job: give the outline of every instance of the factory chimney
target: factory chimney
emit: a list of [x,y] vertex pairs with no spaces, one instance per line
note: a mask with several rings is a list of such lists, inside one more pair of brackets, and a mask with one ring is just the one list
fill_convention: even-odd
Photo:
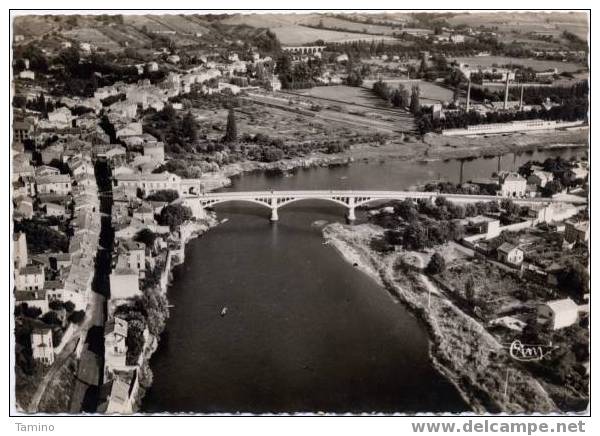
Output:
[[504,103],[504,110],[507,110],[508,108],[508,103],[509,85],[509,73],[507,70],[506,75],[505,96]]
[[519,110],[522,111],[523,109],[523,102],[524,90],[524,86],[522,83],[521,88],[520,99]]
[[470,109],[470,95],[471,85],[471,81],[469,78],[468,85],[466,103],[466,112],[468,113]]

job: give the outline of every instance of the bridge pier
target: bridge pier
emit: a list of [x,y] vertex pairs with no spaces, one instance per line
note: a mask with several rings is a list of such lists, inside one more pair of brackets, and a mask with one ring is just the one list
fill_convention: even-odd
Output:
[[352,221],[356,220],[355,212],[355,208],[354,207],[350,207],[348,210],[347,217],[346,217],[348,221]]
[[278,199],[274,197],[270,198],[271,214],[270,221],[273,222],[278,221]]

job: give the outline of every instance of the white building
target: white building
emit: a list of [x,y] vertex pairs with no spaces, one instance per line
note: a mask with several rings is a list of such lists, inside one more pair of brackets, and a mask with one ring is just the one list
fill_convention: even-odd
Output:
[[509,173],[505,173],[500,175],[500,187],[501,195],[507,197],[524,197],[526,194],[527,180],[518,174],[519,173],[511,172]]
[[39,329],[34,329],[31,334],[32,355],[35,360],[47,365],[52,365],[54,362],[54,350],[52,338],[52,330],[48,328],[43,328]]
[[16,275],[15,286],[18,291],[23,291],[44,290],[45,274],[43,266],[39,265],[30,265],[18,269]]
[[578,306],[574,301],[567,297],[566,299],[550,301],[538,306],[538,322],[553,330],[557,330],[562,328],[571,326],[578,321]]
[[47,176],[41,177],[36,177],[36,188],[38,194],[51,194],[66,195],[70,193],[72,188],[71,183],[71,177],[67,174],[60,174],[58,175]]
[[126,343],[128,331],[128,322],[123,319],[116,317],[115,318],[107,322],[105,327],[104,336],[105,361],[104,376],[105,380],[109,380],[112,374],[115,369],[126,369],[126,361],[127,347]]
[[498,258],[499,261],[515,266],[519,266],[523,263],[524,252],[519,248],[511,244],[507,243],[503,243],[497,250]]
[[19,232],[13,235],[13,244],[14,256],[15,268],[18,269],[24,268],[28,262],[28,253],[27,248],[26,237],[25,233]]
[[139,275],[135,270],[124,268],[118,268],[113,270],[109,277],[110,283],[110,287],[111,299],[127,299],[132,298],[141,294],[139,287]]

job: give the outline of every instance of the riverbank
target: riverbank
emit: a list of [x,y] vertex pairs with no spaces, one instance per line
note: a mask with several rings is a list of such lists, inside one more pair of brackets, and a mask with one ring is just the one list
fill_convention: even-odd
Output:
[[269,163],[253,161],[241,162],[225,165],[215,173],[215,182],[207,186],[207,191],[225,187],[229,178],[256,171],[271,171],[275,173],[286,173],[301,168],[328,167],[351,164],[355,162],[378,162],[391,159],[406,161],[427,161],[500,156],[509,153],[557,148],[588,147],[589,128],[580,130],[546,131],[523,134],[484,136],[449,137],[429,134],[424,137],[422,141],[392,141],[376,146],[369,144],[352,145],[349,150],[336,154],[314,153],[308,156],[291,158]]
[[[195,221],[184,223],[179,229],[181,248],[170,257],[171,259],[163,273],[166,275],[166,280],[161,280],[160,289],[165,298],[167,304],[164,308],[163,315],[168,322],[169,315],[168,306],[170,305],[168,297],[168,291],[171,283],[173,270],[176,266],[181,265],[185,262],[185,250],[187,245],[190,241],[203,235],[209,230],[219,224],[215,212],[205,212],[204,216],[196,217]],[[153,380],[153,373],[150,364],[150,360],[159,347],[160,337],[161,331],[159,335],[155,335],[148,333],[139,363],[140,371],[139,388],[133,402],[134,406],[132,411],[135,413],[139,411],[143,399],[147,391],[151,387]]]
[[428,279],[425,275],[402,267],[402,251],[397,251],[386,255],[370,249],[370,240],[383,234],[383,228],[370,224],[351,226],[334,223],[323,228],[324,238],[348,261],[372,278],[391,293],[393,297],[404,304],[425,324],[430,334],[430,358],[440,373],[452,383],[475,413],[547,413],[560,411],[537,380],[523,370],[509,357],[506,349],[475,320],[463,312],[444,296]]

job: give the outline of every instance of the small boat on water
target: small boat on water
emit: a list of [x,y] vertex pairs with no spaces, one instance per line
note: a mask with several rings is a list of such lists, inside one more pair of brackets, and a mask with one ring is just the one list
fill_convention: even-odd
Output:
[[228,218],[224,218],[219,222],[222,224],[223,224],[229,221],[229,220]]
[[228,309],[227,307],[223,307],[223,308],[220,314],[222,318],[223,317],[227,314]]

